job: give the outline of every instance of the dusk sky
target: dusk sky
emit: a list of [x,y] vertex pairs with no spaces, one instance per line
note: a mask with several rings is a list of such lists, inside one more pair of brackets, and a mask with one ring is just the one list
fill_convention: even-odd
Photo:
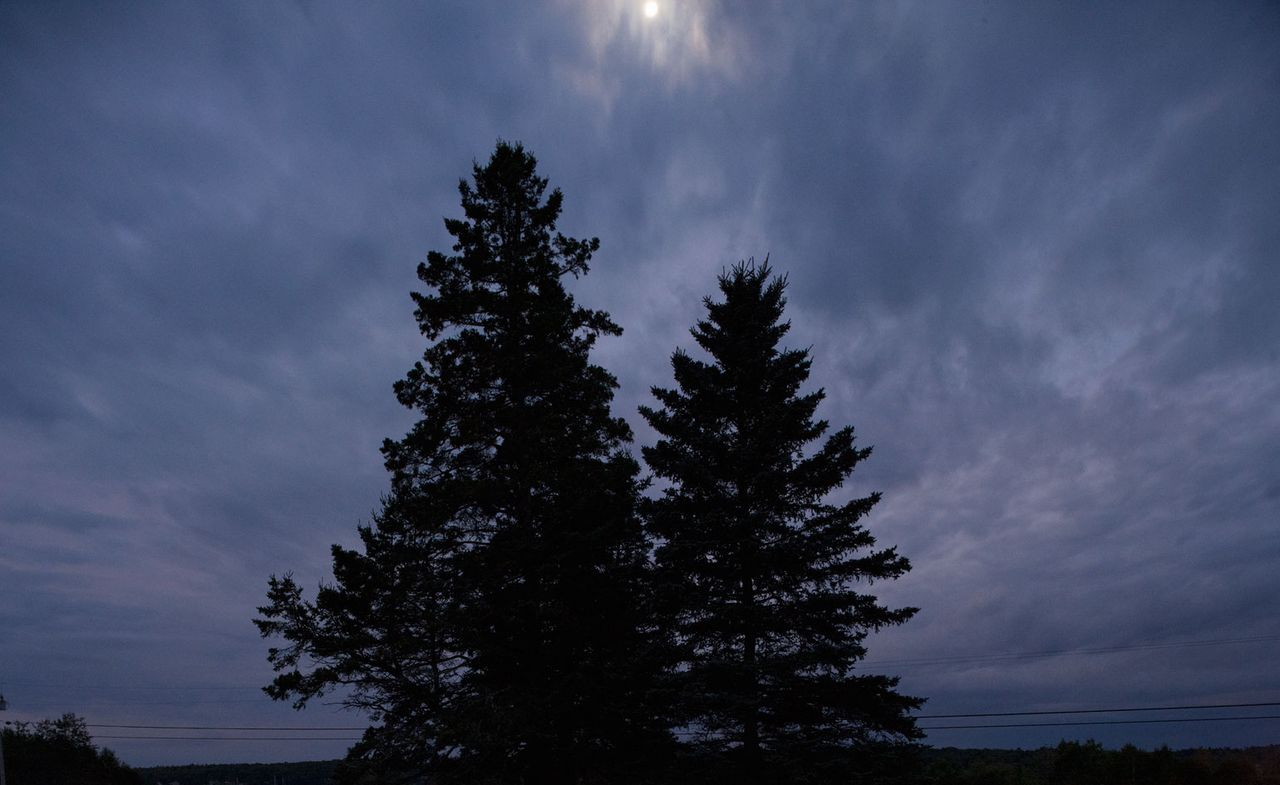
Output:
[[[840,494],[884,493],[867,526],[914,563],[908,577],[873,589],[891,603],[922,608],[909,624],[869,639],[868,670],[902,675],[902,691],[929,699],[921,714],[1280,702],[1280,6],[1274,3],[874,2],[660,0],[651,18],[638,0],[370,3],[203,2],[77,3],[0,1],[0,686],[13,721],[80,713],[100,736],[185,734],[99,726],[361,726],[362,718],[320,704],[298,713],[260,693],[272,675],[253,620],[271,574],[289,572],[310,589],[329,577],[329,545],[350,544],[390,486],[377,447],[414,421],[390,390],[425,348],[412,316],[416,264],[451,243],[441,219],[460,215],[456,183],[502,139],[523,142],[565,197],[561,231],[602,240],[590,274],[572,286],[580,305],[608,310],[626,333],[601,341],[593,358],[620,378],[614,410],[636,429],[635,453],[655,439],[636,412],[652,385],[670,386],[670,363],[724,267],[752,256],[789,275],[790,346],[813,347],[812,386],[827,390],[820,414],[875,448]],[[1068,738],[1174,746],[1280,744],[1280,719],[930,732],[931,745],[1035,747]],[[99,740],[133,764],[340,758],[347,742]],[[1006,718],[1004,723],[1280,714],[1262,709]]]

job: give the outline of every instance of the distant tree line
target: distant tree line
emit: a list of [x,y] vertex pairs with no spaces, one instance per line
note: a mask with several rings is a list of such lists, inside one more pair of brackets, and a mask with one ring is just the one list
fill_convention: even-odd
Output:
[[1055,747],[1035,750],[925,749],[920,752],[923,763],[916,777],[920,785],[1280,785],[1280,746],[1259,747],[1244,749],[1201,749],[1173,751],[1166,747],[1146,752],[1129,744],[1118,750],[1109,750],[1094,742],[1063,741]]
[[[1280,746],[1234,749],[1140,750],[1132,746],[1110,751],[1093,742],[1062,742],[1057,746],[1031,750],[938,748],[917,750],[919,760],[912,782],[928,785],[1280,785]],[[207,785],[211,783],[237,782],[241,785],[330,785],[339,761],[297,763],[151,767],[138,770],[146,785]]]
[[868,633],[908,621],[915,608],[888,608],[867,591],[872,582],[900,577],[910,564],[892,548],[880,547],[863,523],[880,496],[836,494],[871,448],[855,446],[853,427],[832,427],[816,414],[824,391],[807,389],[810,352],[786,347],[785,282],[765,264],[741,263],[724,272],[691,333],[698,355],[678,348],[672,358],[673,385],[653,388],[654,403],[640,410],[657,439],[643,450],[647,476],[631,451],[632,429],[610,410],[617,380],[589,357],[598,338],[622,332],[607,313],[577,305],[564,281],[584,275],[599,240],[570,238],[555,230],[563,196],[536,173],[536,159],[519,145],[499,143],[489,161],[459,186],[464,217],[443,222],[454,241],[450,252],[431,252],[417,270],[425,291],[412,294],[426,350],[394,392],[420,418],[403,438],[382,445],[392,487],[355,548],[332,547],[333,579],[310,600],[292,576],[273,577],[257,623],[263,635],[280,641],[268,651],[277,676],[266,692],[299,706],[328,693],[374,721],[336,775],[345,783],[551,783],[695,782],[756,784],[897,781],[905,776],[901,750],[921,735],[910,714],[922,701],[897,692],[898,679],[861,670]]
[[335,760],[280,763],[219,764],[147,767],[138,770],[145,785],[222,785],[229,782],[238,785],[331,785],[339,762]]
[[3,728],[3,760],[7,785],[142,785],[143,781],[138,772],[120,762],[112,750],[95,747],[83,719],[73,714],[64,714],[61,718],[32,723],[16,722]]

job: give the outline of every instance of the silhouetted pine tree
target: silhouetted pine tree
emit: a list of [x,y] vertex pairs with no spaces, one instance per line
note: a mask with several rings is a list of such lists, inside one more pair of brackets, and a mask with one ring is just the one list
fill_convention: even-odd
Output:
[[655,555],[666,603],[681,644],[683,711],[697,746],[712,762],[706,777],[741,782],[828,781],[843,769],[848,780],[850,751],[920,736],[907,712],[922,702],[896,692],[897,678],[856,672],[867,632],[908,621],[915,608],[889,609],[864,591],[870,581],[900,577],[910,566],[893,548],[875,550],[875,539],[860,522],[880,498],[878,493],[837,505],[824,501],[872,450],[855,448],[853,427],[839,428],[818,445],[829,424],[813,417],[824,392],[799,393],[811,369],[808,352],[778,348],[790,325],[782,321],[785,281],[772,276],[767,263],[737,265],[718,280],[724,301],[704,300],[708,315],[691,331],[696,343],[710,355],[708,363],[677,350],[672,359],[676,389],[652,389],[661,408],[641,407],[641,412],[662,438],[643,454],[655,475],[671,483],[651,507],[648,526],[661,544]]
[[422,416],[405,437],[382,446],[393,489],[373,527],[361,529],[364,553],[334,547],[334,583],[308,604],[290,577],[274,580],[260,628],[291,643],[270,655],[280,675],[268,691],[277,698],[306,699],[342,684],[353,690],[347,703],[371,709],[379,723],[351,753],[366,771],[428,771],[445,781],[567,783],[618,780],[671,734],[648,698],[658,667],[645,605],[647,545],[636,512],[638,465],[626,450],[630,428],[609,412],[616,379],[588,358],[597,336],[622,332],[606,313],[576,306],[562,279],[584,274],[599,241],[567,238],[554,230],[563,197],[535,172],[535,159],[519,145],[499,143],[489,162],[459,186],[465,219],[444,221],[455,242],[452,255],[432,251],[417,272],[428,291],[414,295],[417,321],[430,346],[395,389],[399,401]]

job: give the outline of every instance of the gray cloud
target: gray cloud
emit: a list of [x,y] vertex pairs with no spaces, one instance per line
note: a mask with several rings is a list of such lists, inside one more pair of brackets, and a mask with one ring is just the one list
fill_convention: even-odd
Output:
[[[617,408],[649,439],[633,410],[667,371],[722,266],[765,253],[791,277],[792,342],[815,349],[814,383],[829,393],[823,414],[877,448],[845,492],[885,491],[871,526],[917,565],[886,597],[923,608],[917,620],[872,642],[873,661],[1274,636],[1280,453],[1280,273],[1276,263],[1280,160],[1270,138],[1280,119],[1276,10],[1270,7],[881,4],[855,7],[674,2],[651,24],[631,2],[391,5],[354,9],[323,4],[118,7],[6,3],[0,16],[0,544],[0,677],[17,719],[78,710],[96,721],[297,723],[254,691],[269,678],[262,645],[249,624],[269,573],[291,569],[312,585],[327,574],[327,544],[349,541],[386,486],[376,446],[411,422],[388,388],[421,352],[408,298],[415,262],[448,243],[439,218],[457,213],[455,183],[498,137],[524,140],[566,196],[564,231],[603,239],[592,274],[575,285],[582,302],[610,310],[628,332],[602,343],[597,358],[621,378]],[[943,711],[1278,699],[1272,642],[903,667],[904,684]],[[1265,723],[936,734],[935,743],[1032,745],[1087,734],[1112,742],[1245,744],[1270,740]],[[114,743],[129,762],[286,759],[340,754],[342,744],[273,747]],[[348,725],[321,706],[301,719]]]

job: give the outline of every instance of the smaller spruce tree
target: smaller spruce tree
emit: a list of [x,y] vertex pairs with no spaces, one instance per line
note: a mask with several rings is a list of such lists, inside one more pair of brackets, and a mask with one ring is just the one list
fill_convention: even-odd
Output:
[[708,363],[677,349],[672,360],[676,388],[651,390],[661,406],[639,410],[662,438],[642,453],[654,474],[669,484],[648,510],[648,527],[659,544],[655,554],[660,590],[680,648],[681,709],[695,747],[712,767],[703,778],[742,782],[827,781],[838,771],[850,772],[851,754],[885,742],[903,742],[920,736],[909,713],[923,702],[896,692],[898,678],[856,672],[868,632],[908,621],[916,608],[888,608],[861,588],[872,581],[900,577],[910,564],[892,548],[878,548],[862,521],[879,499],[878,493],[833,505],[825,500],[872,451],[855,446],[853,427],[840,428],[818,445],[829,424],[814,417],[824,392],[800,393],[811,365],[808,351],[778,348],[790,325],[782,320],[786,280],[772,276],[767,262],[738,264],[718,279],[723,301],[704,300],[708,315],[691,331],[695,341],[711,357]]

